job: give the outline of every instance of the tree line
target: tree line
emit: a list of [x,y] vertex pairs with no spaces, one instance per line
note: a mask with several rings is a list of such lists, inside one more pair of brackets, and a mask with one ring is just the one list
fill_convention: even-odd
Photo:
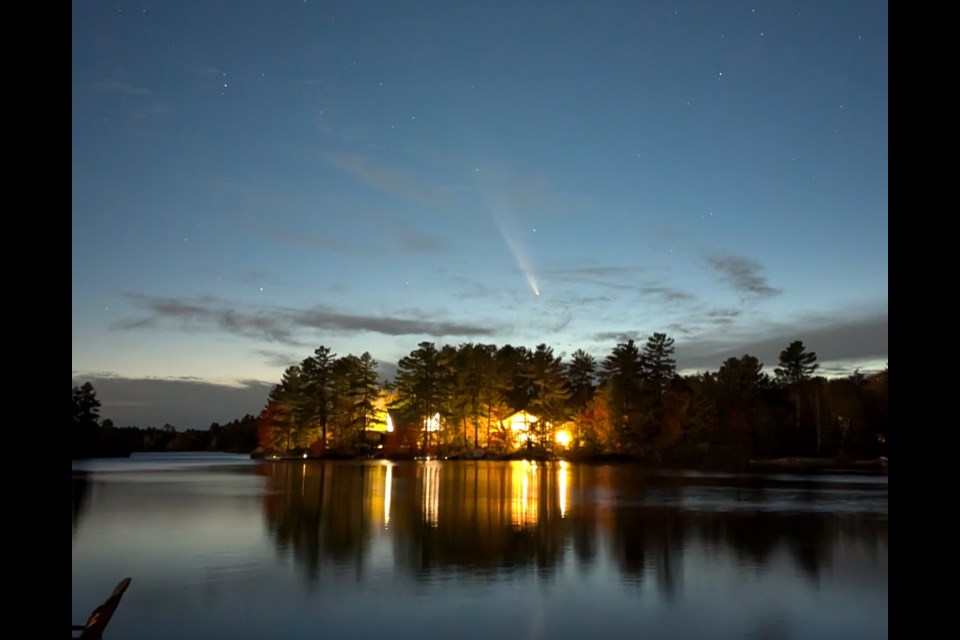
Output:
[[136,426],[116,427],[110,418],[101,420],[100,415],[101,404],[91,383],[87,382],[73,387],[73,424],[71,444],[71,454],[73,459],[96,457],[126,456],[133,452],[196,451],[218,451],[238,453],[250,453],[257,445],[257,428],[259,420],[256,416],[248,415],[222,425],[214,421],[207,430],[191,429],[180,431],[168,423],[162,426],[141,428]]
[[455,346],[423,342],[399,361],[396,380],[381,385],[376,372],[378,364],[368,353],[338,357],[322,345],[300,363],[286,368],[280,382],[273,387],[258,420],[258,443],[266,451],[356,454],[370,449],[370,430],[383,431],[384,420],[392,421],[388,446],[395,452],[448,454],[476,447],[506,454],[516,447],[505,419],[523,410],[539,419],[530,425],[527,446],[556,451],[555,431],[566,430],[571,439],[562,446],[566,454],[588,456],[619,455],[683,462],[737,461],[765,456],[870,457],[886,454],[887,424],[887,370],[866,377],[858,371],[844,378],[827,379],[817,375],[817,356],[798,340],[784,348],[771,376],[754,355],[726,359],[717,371],[680,376],[676,370],[673,338],[655,332],[640,346],[631,339],[617,344],[601,361],[579,349],[565,361],[544,343],[533,349],[521,346],[466,343]]

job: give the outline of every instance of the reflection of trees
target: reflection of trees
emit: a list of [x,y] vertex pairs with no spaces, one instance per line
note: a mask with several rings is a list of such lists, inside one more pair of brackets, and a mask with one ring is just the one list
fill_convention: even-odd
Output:
[[833,542],[832,538],[837,526],[830,527],[827,520],[821,517],[810,517],[798,518],[794,517],[787,520],[792,525],[789,534],[783,536],[786,544],[797,566],[805,572],[812,581],[818,582],[823,569],[831,567],[832,561]]
[[579,565],[585,569],[594,563],[598,554],[597,528],[604,525],[603,515],[611,510],[602,506],[597,473],[598,469],[609,469],[609,467],[599,467],[572,465],[566,471],[568,491],[566,501],[568,505],[567,510],[571,516],[570,529],[573,548]]
[[[406,539],[399,561],[418,574],[437,569],[455,568],[474,572],[532,565],[548,567],[557,563],[563,551],[563,524],[559,506],[558,479],[559,464],[465,462],[452,464],[428,463],[419,466],[419,477],[423,480],[417,502],[421,514],[414,527],[405,530],[397,529],[396,535]],[[400,506],[395,494],[393,504]]]
[[[415,578],[450,572],[495,577],[534,566],[548,577],[564,560],[569,546],[582,568],[596,564],[599,549],[607,548],[625,579],[638,582],[650,576],[667,599],[682,594],[684,557],[690,547],[704,548],[710,556],[733,559],[735,571],[762,569],[778,558],[785,558],[815,581],[854,545],[861,546],[869,560],[885,553],[887,530],[886,514],[854,513],[841,517],[812,508],[791,512],[763,512],[753,507],[766,504],[762,488],[749,484],[736,488],[734,480],[693,480],[679,476],[650,476],[638,467],[572,465],[556,463],[433,461],[396,464],[315,462],[264,465],[272,490],[264,499],[264,514],[280,553],[289,553],[310,577],[348,567],[360,577],[376,563]],[[609,540],[609,546],[598,543],[601,535]],[[816,501],[815,494],[799,501]]]
[[692,531],[690,514],[677,509],[654,508],[650,509],[627,508],[617,510],[611,546],[613,554],[625,576],[633,582],[641,582],[648,571],[652,571],[662,594],[668,598],[673,598],[681,588],[682,566],[684,547]]
[[359,561],[362,557],[364,514],[359,506],[364,504],[365,477],[371,469],[357,464],[336,469],[330,465],[302,463],[281,463],[263,467],[271,475],[273,492],[266,495],[264,508],[269,528],[281,553],[289,551],[297,562],[305,566],[308,576],[317,577],[320,565],[327,560],[340,564],[348,560]]
[[[699,544],[723,553],[730,549],[740,565],[762,569],[769,564],[776,551],[784,551],[794,564],[813,581],[818,581],[823,571],[832,567],[835,555],[853,540],[875,560],[886,543],[887,518],[870,513],[837,515],[817,510],[818,491],[815,483],[805,483],[795,497],[804,510],[785,512],[766,512],[742,507],[745,503],[762,507],[767,496],[761,478],[690,479],[679,476],[653,476],[634,466],[606,473],[596,472],[586,484],[595,490],[616,497],[610,531],[611,552],[625,578],[637,582],[652,572],[664,597],[674,597],[681,585],[684,549]],[[711,508],[684,508],[687,494],[710,495],[705,489],[720,490],[721,499]]]

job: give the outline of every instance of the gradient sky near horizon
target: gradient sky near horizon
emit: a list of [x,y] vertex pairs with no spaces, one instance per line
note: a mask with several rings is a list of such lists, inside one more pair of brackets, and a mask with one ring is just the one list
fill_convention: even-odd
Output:
[[90,0],[73,4],[72,119],[72,364],[74,384],[91,380],[102,403],[101,416],[119,424],[203,427],[258,412],[283,371],[325,344],[337,355],[372,353],[387,374],[420,342],[549,345],[564,358],[581,347],[601,359],[619,342],[663,332],[674,338],[678,369],[717,370],[726,357],[755,354],[772,374],[779,352],[795,339],[816,353],[825,375],[883,369],[888,361],[888,24],[886,1],[758,1],[520,2],[232,0],[175,3]]

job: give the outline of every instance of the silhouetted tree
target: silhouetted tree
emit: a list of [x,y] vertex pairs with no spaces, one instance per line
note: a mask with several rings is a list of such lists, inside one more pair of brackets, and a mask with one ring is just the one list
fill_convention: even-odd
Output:
[[561,357],[553,355],[553,350],[545,344],[539,344],[532,354],[530,361],[530,381],[533,392],[528,405],[528,410],[539,418],[535,425],[536,437],[541,447],[546,445],[547,429],[548,424],[558,425],[567,419],[566,402],[570,395],[564,384]]
[[451,402],[460,408],[460,413],[473,425],[473,447],[479,447],[480,417],[485,416],[488,422],[487,429],[488,434],[491,409],[498,403],[500,394],[496,387],[496,375],[494,357],[496,350],[495,345],[466,343],[458,347],[453,365],[454,377]]
[[525,346],[515,347],[509,344],[501,347],[496,353],[495,358],[502,394],[505,401],[514,412],[526,410],[533,394],[533,390],[531,382],[532,376],[530,365],[531,353]]
[[274,386],[268,395],[268,405],[271,409],[263,418],[270,422],[264,426],[269,428],[272,449],[287,451],[305,445],[302,441],[306,425],[305,416],[305,398],[301,368],[296,365],[287,367],[279,384]]
[[643,365],[639,349],[632,339],[624,343],[618,343],[602,363],[601,378],[607,392],[606,403],[618,440],[618,447],[623,449],[640,447],[640,421],[641,385],[643,378]]
[[96,427],[99,423],[99,411],[101,404],[97,398],[95,389],[90,382],[86,382],[79,386],[74,386],[72,390],[73,404],[73,420],[74,426],[87,427]]
[[336,399],[338,430],[338,445],[342,447],[351,445],[358,440],[362,443],[365,438],[366,430],[381,423],[375,405],[380,389],[377,367],[377,363],[367,351],[359,357],[350,354],[337,360],[334,366],[334,388],[336,392]]
[[760,449],[759,412],[761,401],[761,391],[768,382],[768,378],[762,371],[763,365],[756,357],[744,354],[741,358],[728,358],[719,369],[716,376],[719,389],[718,408],[718,416],[722,427],[728,435],[730,444],[735,444],[744,454],[749,455]]
[[582,410],[592,398],[597,384],[597,367],[596,358],[579,348],[571,356],[571,360],[564,365],[563,376],[566,387],[570,395],[568,402],[568,406],[572,414]]
[[328,347],[321,346],[314,350],[313,355],[305,359],[300,366],[303,379],[303,409],[305,419],[311,424],[320,428],[320,451],[324,450],[328,442],[328,429],[333,407],[333,369],[336,357]]
[[816,363],[817,357],[815,352],[807,352],[802,341],[795,341],[779,354],[779,366],[774,370],[777,378],[789,385],[803,382],[810,379],[815,371],[820,365]]
[[[780,366],[775,369],[775,373],[781,384],[789,388],[794,400],[795,410],[794,414],[796,431],[800,434],[801,424],[801,405],[805,396],[809,395],[805,390],[812,378],[813,373],[819,366],[816,362],[816,353],[807,351],[802,341],[793,341],[787,348],[780,353],[779,360]],[[820,445],[819,423],[816,435],[816,445],[818,450]],[[819,410],[816,410],[815,418],[819,419]],[[816,389],[814,393],[820,393]]]
[[670,384],[676,376],[676,367],[674,357],[674,340],[663,333],[654,333],[647,341],[641,355],[641,377],[648,383],[648,387],[653,393],[659,403]]
[[71,439],[72,457],[77,458],[95,456],[99,445],[99,409],[101,405],[93,386],[90,382],[86,382],[81,385],[72,387],[73,411],[73,421]]
[[440,354],[433,342],[420,342],[417,349],[398,361],[397,388],[400,398],[398,404],[400,408],[409,407],[415,410],[422,431],[424,451],[429,445],[428,420],[440,411],[447,397],[447,378],[440,361]]

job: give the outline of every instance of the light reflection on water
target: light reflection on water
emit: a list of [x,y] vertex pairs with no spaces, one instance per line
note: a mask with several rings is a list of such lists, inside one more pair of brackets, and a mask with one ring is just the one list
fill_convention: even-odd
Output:
[[582,638],[634,632],[647,638],[821,637],[878,638],[887,637],[887,485],[885,477],[709,474],[685,472],[647,472],[637,467],[515,462],[253,462],[238,456],[163,455],[112,461],[89,461],[74,466],[73,621],[83,620],[124,575],[134,579],[107,633],[110,638],[431,638],[435,637]]

